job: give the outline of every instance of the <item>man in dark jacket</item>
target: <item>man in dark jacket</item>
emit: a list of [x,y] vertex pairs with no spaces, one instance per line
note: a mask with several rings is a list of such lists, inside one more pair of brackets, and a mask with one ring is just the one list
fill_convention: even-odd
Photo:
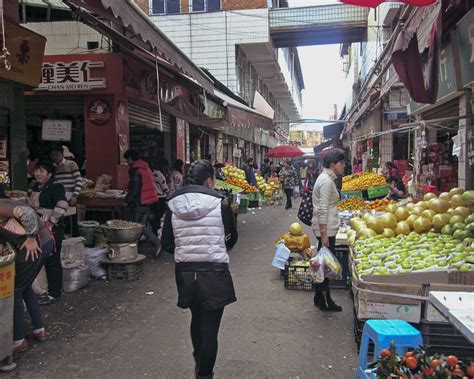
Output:
[[157,249],[156,254],[156,258],[160,253],[161,249],[159,240],[153,231],[149,229],[147,225],[149,220],[151,205],[155,204],[158,200],[156,185],[154,179],[153,174],[147,163],[140,158],[139,152],[133,148],[125,152],[124,157],[127,161],[130,167],[129,174],[129,181],[128,192],[125,201],[130,208],[132,213],[131,217],[132,221],[139,223],[144,225],[143,233],[148,241],[152,245]]
[[255,175],[254,166],[254,162],[253,158],[248,158],[247,163],[244,167],[245,175],[246,175],[246,179],[249,184],[254,186],[257,187],[257,181]]

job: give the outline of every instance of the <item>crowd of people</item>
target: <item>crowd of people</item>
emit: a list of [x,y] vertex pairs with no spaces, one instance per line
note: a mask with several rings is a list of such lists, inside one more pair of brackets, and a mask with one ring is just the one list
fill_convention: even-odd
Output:
[[[131,149],[123,154],[129,165],[129,183],[125,201],[131,220],[145,225],[143,234],[158,256],[162,250],[174,254],[179,307],[191,310],[191,337],[196,367],[196,376],[200,378],[212,378],[217,352],[218,333],[225,306],[236,301],[235,293],[229,268],[229,250],[236,244],[238,237],[234,216],[224,196],[214,190],[216,169],[207,159],[193,162],[185,174],[183,161],[177,159],[172,168],[166,159],[146,163],[137,150]],[[40,307],[60,301],[62,289],[62,270],[60,253],[65,231],[64,216],[69,206],[76,205],[82,185],[80,170],[75,162],[66,158],[64,148],[55,145],[50,152],[50,160],[31,160],[27,166],[32,180],[27,203],[20,203],[5,199],[3,188],[0,188],[0,240],[10,242],[17,249],[14,302],[14,354],[29,349],[24,333],[23,318],[25,303],[32,321],[34,339],[43,343],[47,338]],[[259,169],[252,158],[247,159],[243,167],[248,183],[255,185],[257,171],[267,180],[272,177],[279,179],[286,196],[285,209],[291,209],[295,190],[302,195],[305,223],[311,226],[320,248],[324,246],[333,251],[340,222],[337,207],[341,194],[342,176],[347,174],[346,156],[342,150],[334,149],[323,158],[321,169],[313,159],[296,165],[289,158],[276,165],[267,158]],[[314,305],[324,311],[340,312],[342,308],[331,298],[328,279],[317,285],[314,297]],[[384,171],[391,189],[388,197],[404,197],[405,190],[397,176],[394,164],[386,163]],[[39,297],[33,292],[32,283],[43,264],[47,275],[48,292]]]

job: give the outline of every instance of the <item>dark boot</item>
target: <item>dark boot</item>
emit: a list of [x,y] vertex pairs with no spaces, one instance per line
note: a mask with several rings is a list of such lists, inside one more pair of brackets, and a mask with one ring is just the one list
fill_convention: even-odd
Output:
[[326,292],[327,309],[325,310],[332,312],[340,312],[342,311],[342,307],[337,305],[332,299],[329,291]]
[[199,367],[199,354],[195,352],[193,352],[193,356],[195,363],[195,376],[198,377]]
[[199,379],[213,379],[214,375],[214,373],[210,374],[212,375],[202,376],[197,375],[196,378]]
[[327,309],[327,305],[322,291],[318,290],[316,290],[314,297],[314,305],[315,307],[319,307],[322,311]]

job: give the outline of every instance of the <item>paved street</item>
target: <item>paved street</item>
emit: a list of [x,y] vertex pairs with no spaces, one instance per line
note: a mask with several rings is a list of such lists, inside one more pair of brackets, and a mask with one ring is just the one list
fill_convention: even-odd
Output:
[[[334,291],[334,299],[343,306],[344,312],[337,314],[323,314],[312,305],[312,293],[285,290],[277,269],[270,266],[274,250],[274,241],[296,218],[297,208],[286,212],[283,206],[265,208],[239,217],[239,243],[231,254],[231,265],[238,301],[225,309],[220,336],[220,347],[215,372],[217,378],[353,378],[357,364],[357,355],[352,332],[352,302],[348,291]],[[45,344],[36,344],[18,360],[19,369],[4,377],[11,378],[63,378],[70,377],[133,378],[138,377],[193,378],[193,364],[189,327],[190,313],[176,307],[176,295],[172,257],[160,257],[157,261],[146,260],[144,277],[136,282],[92,282],[85,289],[63,296],[61,303],[44,309],[46,324],[52,338]]]

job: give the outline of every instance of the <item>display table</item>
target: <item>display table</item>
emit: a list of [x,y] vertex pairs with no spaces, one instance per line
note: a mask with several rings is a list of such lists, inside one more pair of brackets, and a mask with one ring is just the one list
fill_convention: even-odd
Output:
[[474,343],[474,293],[470,292],[457,292],[435,291],[431,291],[429,294],[429,300],[438,311],[447,319],[472,343]]
[[[121,198],[80,198],[78,201],[78,205],[85,207],[85,219],[90,220],[95,218],[91,217],[93,218],[88,217],[88,213],[99,213],[103,216],[109,216],[107,220],[120,218],[124,217],[125,204],[125,200]],[[96,220],[99,221],[105,221],[103,220]]]

